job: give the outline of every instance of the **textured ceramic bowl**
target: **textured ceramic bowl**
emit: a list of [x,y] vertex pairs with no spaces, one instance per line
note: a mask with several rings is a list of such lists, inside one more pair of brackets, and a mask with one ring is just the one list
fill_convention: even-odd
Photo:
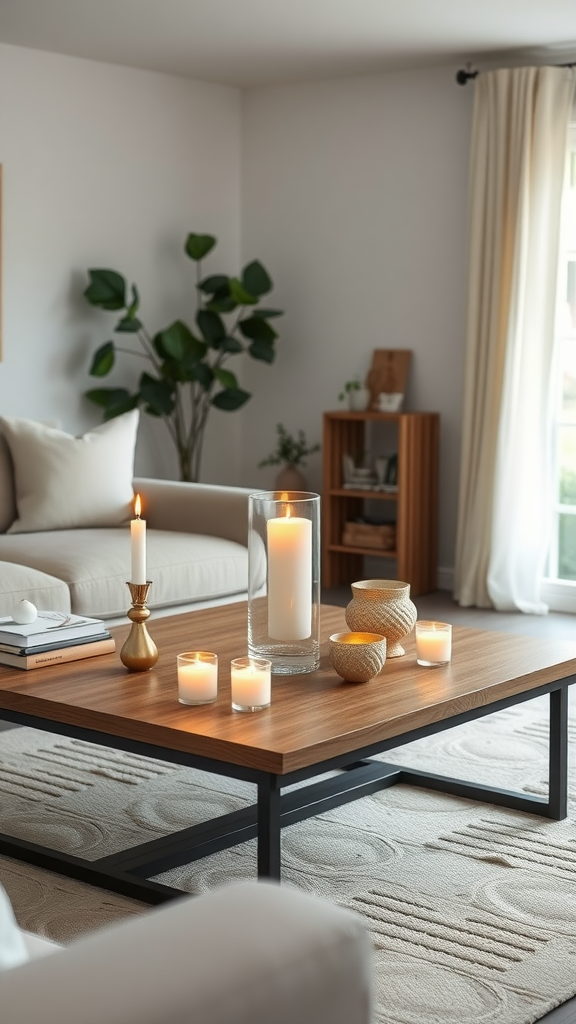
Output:
[[335,634],[330,637],[330,650],[332,664],[335,670],[343,679],[353,682],[365,682],[371,679],[381,671],[386,661],[386,638],[380,634],[369,632],[344,632]]

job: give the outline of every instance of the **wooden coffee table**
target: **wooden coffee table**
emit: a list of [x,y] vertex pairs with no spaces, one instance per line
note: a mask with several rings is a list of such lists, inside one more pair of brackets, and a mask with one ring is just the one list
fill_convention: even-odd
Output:
[[[90,862],[1,834],[0,852],[154,904],[181,894],[150,879],[153,875],[257,836],[259,876],[281,877],[280,828],[401,781],[559,819],[567,814],[567,688],[576,678],[576,644],[454,627],[452,663],[447,667],[430,669],[417,666],[412,636],[405,640],[406,656],[388,661],[381,675],[365,684],[347,684],[329,667],[328,635],[346,628],[343,609],[323,606],[321,669],[313,674],[273,677],[271,708],[250,715],[231,711],[229,661],[246,653],[246,606],[243,602],[148,622],[160,652],[159,663],[148,673],[128,673],[115,654],[27,672],[0,667],[0,717],[14,722],[154,757],[254,783],[257,788],[257,804],[117,854]],[[372,760],[373,755],[546,693],[550,695],[549,799],[477,785]],[[214,705],[186,708],[177,701],[176,653],[192,649],[212,650],[219,655],[219,696]],[[317,778],[309,784],[281,795],[283,787]],[[119,650],[129,626],[114,629]]]

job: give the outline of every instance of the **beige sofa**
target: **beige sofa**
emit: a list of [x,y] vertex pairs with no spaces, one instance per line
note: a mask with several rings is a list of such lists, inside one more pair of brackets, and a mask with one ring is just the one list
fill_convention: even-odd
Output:
[[32,936],[28,944],[33,960],[0,972],[0,1018],[3,1024],[104,1024],[272,1024],[369,1024],[371,1001],[371,954],[367,933],[360,917],[314,897],[270,883],[245,882],[226,887],[204,896],[183,899],[83,938],[62,949]]
[[[249,489],[138,478],[133,483],[135,491],[141,494],[147,523],[147,576],[152,582],[149,605],[154,614],[166,614],[244,598],[247,590],[247,526]],[[111,623],[124,620],[130,601],[126,582],[130,577],[130,539],[128,526],[78,529],[64,529],[25,533],[0,533],[0,615],[8,615],[19,600],[28,599],[41,608],[103,618]],[[0,467],[0,489],[13,486],[7,475],[11,466],[5,461]]]
[[147,521],[147,576],[152,582],[149,605],[154,615],[243,598],[247,591],[248,489],[134,478],[134,460],[139,420],[138,410],[132,410],[77,437],[36,421],[0,416],[0,615],[9,615],[17,602],[26,598],[42,609],[99,617],[110,623],[124,620],[130,601],[126,582],[131,576],[130,520],[133,516],[134,494],[141,494],[143,518]]

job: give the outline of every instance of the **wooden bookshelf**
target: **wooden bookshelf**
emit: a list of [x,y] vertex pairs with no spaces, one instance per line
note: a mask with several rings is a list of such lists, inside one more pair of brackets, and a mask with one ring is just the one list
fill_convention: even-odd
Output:
[[[322,582],[324,587],[331,588],[364,578],[363,557],[368,556],[382,559],[382,578],[400,579],[410,584],[412,596],[436,590],[438,525],[439,419],[438,413],[335,412],[323,413],[323,512],[322,535]],[[397,492],[353,490],[344,487],[343,456],[368,450],[371,457],[397,455]],[[342,539],[346,521],[368,514],[366,510],[396,523],[396,548],[384,551],[344,545]]]

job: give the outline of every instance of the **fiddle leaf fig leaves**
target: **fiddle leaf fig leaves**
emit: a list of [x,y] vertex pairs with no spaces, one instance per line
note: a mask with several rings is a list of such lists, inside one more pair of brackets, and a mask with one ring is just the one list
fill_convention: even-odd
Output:
[[114,366],[115,358],[115,350],[113,341],[108,341],[95,353],[90,370],[90,375],[95,376],[104,376],[108,374]]
[[89,390],[85,393],[86,397],[95,404],[103,408],[104,412],[104,419],[109,420],[137,407],[138,403],[138,394],[132,396],[129,391],[123,388],[101,388]]
[[89,271],[90,283],[83,294],[91,304],[106,310],[116,310],[123,309],[126,304],[126,284],[124,279],[121,275],[114,271],[103,269],[93,269]]
[[212,405],[223,411],[235,411],[246,403],[251,396],[249,393],[239,388],[228,388],[217,393],[212,400]]
[[146,373],[142,373],[140,380],[140,395],[142,400],[146,403],[145,410],[147,413],[158,416],[164,416],[168,415],[173,411],[175,402],[174,400],[173,387],[168,381],[163,380],[159,380]]
[[196,261],[203,259],[212,249],[216,243],[216,237],[205,234],[198,234],[190,233],[187,238],[185,246],[185,251],[190,258]]
[[255,305],[258,301],[257,297],[249,292],[238,278],[230,278],[230,292],[237,305]]
[[226,329],[223,321],[218,314],[207,310],[200,310],[197,314],[196,321],[199,328],[207,343],[213,347],[218,347],[219,340],[226,336]]
[[92,357],[90,373],[93,377],[105,377],[115,369],[119,355],[144,359],[149,367],[140,374],[135,392],[122,387],[94,388],[85,393],[87,398],[101,408],[107,420],[139,406],[149,415],[164,419],[177,450],[181,479],[198,480],[206,420],[211,407],[228,412],[241,408],[252,396],[239,385],[237,376],[223,365],[232,357],[244,353],[268,365],[274,361],[276,332],[269,321],[282,315],[282,310],[259,308],[260,299],[273,288],[272,280],[260,261],[254,260],[246,265],[239,276],[216,273],[203,275],[201,262],[215,247],[217,239],[210,234],[188,233],[184,247],[185,255],[198,264],[192,291],[197,303],[192,328],[180,317],[153,334],[149,334],[140,315],[140,295],[135,284],[128,286],[124,277],[115,270],[98,268],[88,270],[89,282],[83,294],[92,306],[120,314],[113,329],[119,337],[116,343],[111,340],[100,346]]
[[272,289],[272,282],[267,272],[263,266],[259,261],[255,260],[245,267],[242,274],[242,282],[243,286],[248,293],[258,297],[267,293]]

